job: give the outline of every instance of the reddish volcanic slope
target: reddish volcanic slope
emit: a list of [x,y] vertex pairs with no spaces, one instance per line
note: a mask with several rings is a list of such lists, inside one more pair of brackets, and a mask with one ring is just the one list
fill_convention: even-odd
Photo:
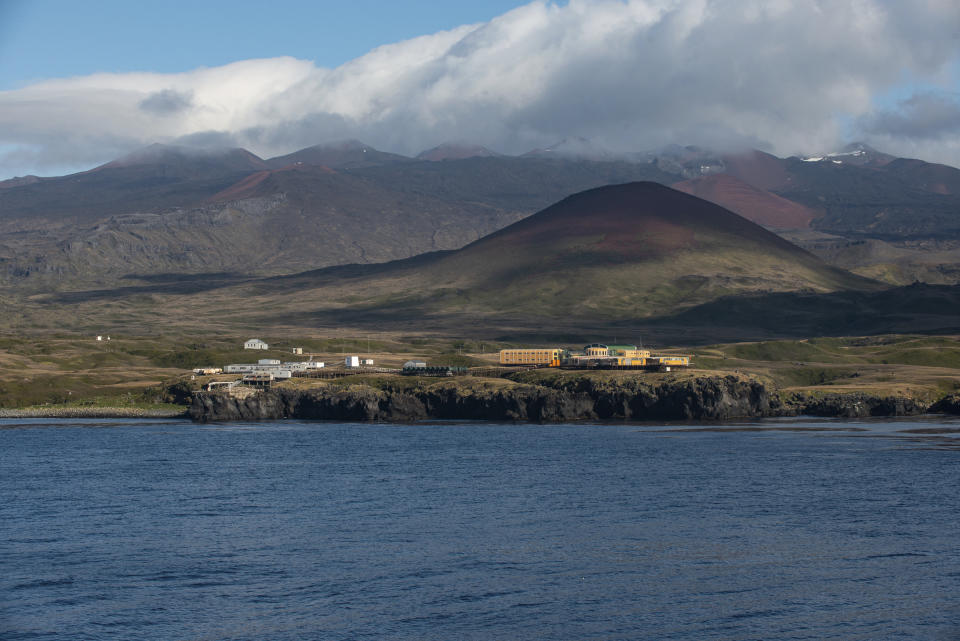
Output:
[[747,184],[762,190],[777,190],[791,185],[791,178],[783,159],[757,150],[752,150],[743,153],[724,156],[725,173],[735,177]]
[[272,172],[269,170],[264,170],[250,175],[228,188],[210,197],[210,201],[214,202],[221,201],[230,201],[250,197],[254,194],[257,186],[270,176]]
[[463,255],[487,247],[512,247],[519,252],[524,247],[575,247],[579,250],[611,252],[642,260],[646,256],[670,254],[679,249],[696,249],[701,245],[710,243],[720,235],[737,238],[740,243],[753,243],[790,254],[811,257],[806,252],[739,215],[707,201],[652,182],[638,182],[595,189],[576,194],[538,213],[490,235],[460,250]]
[[294,164],[280,169],[260,171],[245,177],[235,184],[209,198],[209,202],[217,202],[232,201],[266,195],[277,191],[273,185],[265,188],[264,184],[271,178],[282,172],[298,172],[302,174],[337,174],[334,170],[324,166],[313,166]]
[[814,210],[771,193],[756,188],[731,175],[723,174],[715,174],[673,184],[673,188],[725,207],[751,221],[764,226],[777,229],[796,229],[809,228],[810,222],[819,216]]

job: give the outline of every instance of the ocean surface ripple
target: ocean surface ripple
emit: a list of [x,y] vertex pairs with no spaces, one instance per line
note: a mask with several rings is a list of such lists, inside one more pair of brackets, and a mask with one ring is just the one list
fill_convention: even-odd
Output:
[[396,639],[438,640],[812,639],[960,639],[960,423],[951,419],[845,422],[796,419],[731,425],[514,425],[448,422],[407,425],[286,422],[200,426],[177,420],[0,420],[0,640],[160,639],[205,640]]

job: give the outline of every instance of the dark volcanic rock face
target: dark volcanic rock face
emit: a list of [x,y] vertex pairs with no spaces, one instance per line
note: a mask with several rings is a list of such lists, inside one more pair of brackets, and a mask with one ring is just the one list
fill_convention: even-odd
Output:
[[303,390],[279,388],[238,394],[197,392],[193,397],[189,415],[196,421],[304,419],[350,421],[412,421],[428,419],[553,422],[588,420],[719,420],[804,415],[845,418],[919,415],[927,412],[960,413],[960,395],[949,396],[931,406],[929,402],[905,396],[873,396],[864,393],[802,394],[784,397],[758,380],[740,375],[665,376],[653,375],[614,377],[539,371],[514,374],[511,381],[467,378],[441,380],[427,379],[387,382],[380,381],[380,388],[365,384],[329,385]]
[[960,415],[960,394],[951,394],[940,400],[928,409],[930,412],[956,415]]
[[612,383],[584,377],[555,383],[559,391],[585,395],[593,404],[593,412],[597,418],[626,418],[638,420],[664,419],[719,420],[742,417],[768,416],[776,413],[780,401],[771,395],[762,383],[733,376],[709,376],[677,381],[667,381],[652,385],[640,379],[629,379]]
[[794,403],[797,413],[815,416],[851,418],[861,418],[887,416],[909,416],[922,414],[932,409],[925,403],[909,397],[876,397],[858,393],[850,394],[833,394],[820,397],[798,397]]
[[342,388],[330,386],[309,390],[267,389],[241,399],[225,393],[198,393],[194,397],[189,414],[196,421],[261,420],[289,418],[358,421],[409,421],[429,418],[550,422],[609,419],[652,420],[717,420],[775,415],[780,404],[760,382],[728,376],[695,378],[683,381],[668,381],[658,385],[626,384],[602,385],[588,379],[576,379],[556,386],[523,384],[493,388],[475,382],[428,384],[408,390],[377,389],[359,384]]

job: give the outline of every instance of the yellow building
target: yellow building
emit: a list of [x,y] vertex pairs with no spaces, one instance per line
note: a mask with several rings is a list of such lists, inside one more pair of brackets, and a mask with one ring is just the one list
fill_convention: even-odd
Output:
[[667,369],[675,367],[689,367],[690,363],[690,356],[668,355],[662,355],[653,358],[652,360],[662,368],[666,368]]
[[600,358],[611,356],[610,350],[607,345],[601,344],[592,344],[584,347],[584,353],[587,357]]
[[650,357],[650,350],[638,349],[636,345],[617,345],[591,344],[584,347],[584,354],[589,357],[597,358],[612,357],[617,357],[631,359],[642,359]]
[[547,349],[508,349],[500,351],[499,361],[501,365],[546,365],[554,367],[558,367],[564,350],[556,348],[549,348]]

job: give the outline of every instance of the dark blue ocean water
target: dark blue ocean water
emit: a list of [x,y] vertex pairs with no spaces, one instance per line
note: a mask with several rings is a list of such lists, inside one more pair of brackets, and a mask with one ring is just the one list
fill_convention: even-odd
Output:
[[[199,425],[179,421],[0,420],[0,639],[257,639],[577,640],[678,639],[959,639],[960,631],[960,423],[946,420],[847,423],[795,420],[726,426],[422,424],[418,425],[290,423]],[[906,432],[933,428],[955,429],[939,436]]]

